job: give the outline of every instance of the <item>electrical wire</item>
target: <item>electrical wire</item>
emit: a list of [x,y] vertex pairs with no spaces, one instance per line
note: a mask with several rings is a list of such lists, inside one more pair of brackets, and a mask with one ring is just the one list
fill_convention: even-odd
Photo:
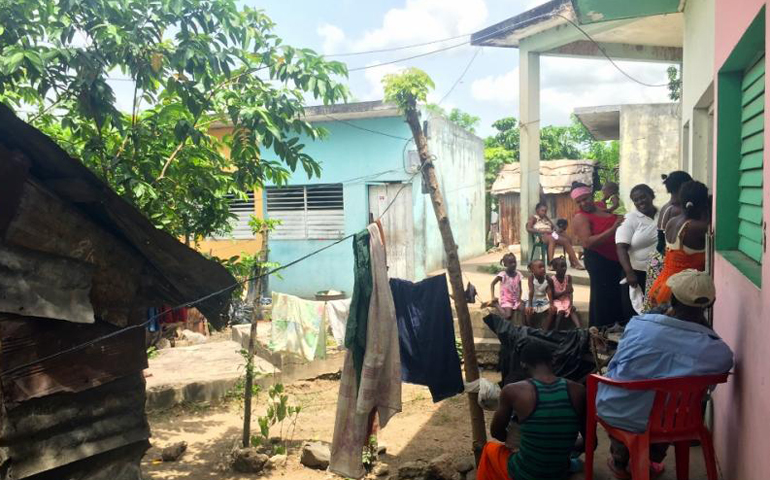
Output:
[[444,101],[454,90],[457,86],[462,80],[468,71],[482,49],[481,47],[478,47],[468,63],[465,68],[449,90],[445,94],[440,100],[437,105],[441,105]]
[[368,54],[383,53],[408,49],[441,43],[448,41],[455,40],[459,38],[470,36],[472,34],[462,34],[451,37],[426,42],[395,47],[386,48],[364,51],[332,54],[324,55],[324,56],[329,58],[336,57],[346,57],[364,55]]
[[348,121],[340,119],[328,114],[323,115],[327,117],[332,120],[337,122],[342,123],[356,129],[396,139],[405,141],[409,141],[409,138],[399,136],[375,130],[360,126]]

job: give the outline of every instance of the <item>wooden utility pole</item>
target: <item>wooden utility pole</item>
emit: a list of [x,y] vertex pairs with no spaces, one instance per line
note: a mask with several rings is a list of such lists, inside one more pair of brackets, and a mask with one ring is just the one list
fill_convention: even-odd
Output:
[[[475,349],[474,337],[470,315],[465,295],[458,249],[454,239],[443,196],[439,187],[432,159],[428,149],[427,141],[421,126],[415,102],[411,101],[405,110],[406,119],[414,138],[420,160],[423,179],[428,186],[434,211],[438,224],[447,257],[447,268],[460,330],[466,382],[470,383],[479,379],[479,371]],[[468,393],[468,400],[470,412],[473,440],[473,447],[477,463],[486,440],[486,429],[483,409],[478,405],[478,393]]]
[[255,345],[257,334],[257,321],[262,318],[261,292],[262,292],[263,279],[262,274],[265,269],[261,266],[267,261],[268,243],[268,230],[266,227],[262,233],[263,244],[254,268],[254,275],[257,277],[255,281],[255,289],[248,347],[248,356],[246,366],[244,400],[244,422],[242,444],[243,448],[247,448],[250,446],[251,414],[253,382],[254,378],[254,363]]

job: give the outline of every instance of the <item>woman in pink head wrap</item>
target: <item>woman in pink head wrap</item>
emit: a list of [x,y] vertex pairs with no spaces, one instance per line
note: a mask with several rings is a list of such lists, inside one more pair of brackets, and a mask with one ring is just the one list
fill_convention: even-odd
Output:
[[572,219],[574,232],[579,239],[584,249],[584,264],[589,274],[590,284],[589,322],[591,326],[611,325],[617,322],[623,323],[629,319],[625,316],[622,302],[620,281],[624,276],[624,272],[618,259],[615,241],[615,233],[624,218],[599,209],[594,203],[593,190],[584,184],[574,183],[571,196],[580,210]]

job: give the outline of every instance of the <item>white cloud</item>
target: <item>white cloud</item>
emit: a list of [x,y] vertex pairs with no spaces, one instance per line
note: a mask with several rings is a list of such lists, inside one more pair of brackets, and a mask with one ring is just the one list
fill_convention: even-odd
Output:
[[[368,69],[364,71],[364,76],[369,86],[369,91],[365,94],[361,100],[380,100],[384,97],[384,93],[382,84],[382,80],[385,75],[401,72],[405,67],[396,64],[390,64]],[[372,65],[380,63],[379,61],[373,61],[368,64]]]
[[492,75],[475,80],[471,83],[471,95],[476,101],[497,102],[501,102],[511,104],[518,104],[519,94],[519,70],[516,68],[502,75]]
[[324,40],[322,49],[324,54],[330,54],[339,53],[342,45],[346,38],[344,31],[335,25],[324,23],[317,28],[317,32]]
[[[541,111],[542,125],[567,123],[570,115],[576,107],[581,107],[633,103],[647,103],[668,102],[668,90],[664,87],[646,87],[631,80],[605,60],[594,60],[567,58],[548,57],[541,62]],[[514,106],[514,110],[518,110],[519,98],[518,67],[506,73],[479,78],[472,83],[471,90],[472,97],[479,102],[487,102]],[[645,83],[654,84],[666,83],[666,69],[669,65],[629,62],[618,62],[619,67],[632,77]]]
[[[484,26],[487,19],[488,12],[485,0],[406,0],[405,7],[391,9],[385,13],[381,27],[366,32],[360,39],[353,42],[353,50],[369,50],[425,42],[470,33]],[[434,44],[425,48],[435,48]]]

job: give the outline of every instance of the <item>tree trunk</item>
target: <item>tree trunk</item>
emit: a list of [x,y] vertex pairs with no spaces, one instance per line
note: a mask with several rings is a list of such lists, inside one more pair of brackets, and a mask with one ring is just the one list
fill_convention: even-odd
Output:
[[[447,268],[460,330],[466,382],[472,382],[479,379],[479,371],[475,349],[474,337],[470,315],[465,296],[460,263],[457,246],[454,239],[443,196],[439,187],[432,159],[428,149],[427,141],[423,133],[415,105],[413,105],[405,111],[407,122],[412,132],[420,158],[423,178],[429,189],[434,212],[438,223],[447,258]],[[483,411],[478,403],[478,393],[468,393],[468,400],[470,412],[473,440],[473,448],[477,463],[486,440],[486,430]]]
[[253,382],[254,378],[254,363],[255,345],[257,334],[257,321],[262,318],[261,295],[263,282],[261,265],[267,261],[268,243],[268,234],[266,229],[262,234],[263,238],[263,244],[254,270],[256,278],[255,283],[255,291],[247,355],[248,353],[246,368],[244,392],[244,422],[242,444],[244,449],[250,446],[251,414]]

